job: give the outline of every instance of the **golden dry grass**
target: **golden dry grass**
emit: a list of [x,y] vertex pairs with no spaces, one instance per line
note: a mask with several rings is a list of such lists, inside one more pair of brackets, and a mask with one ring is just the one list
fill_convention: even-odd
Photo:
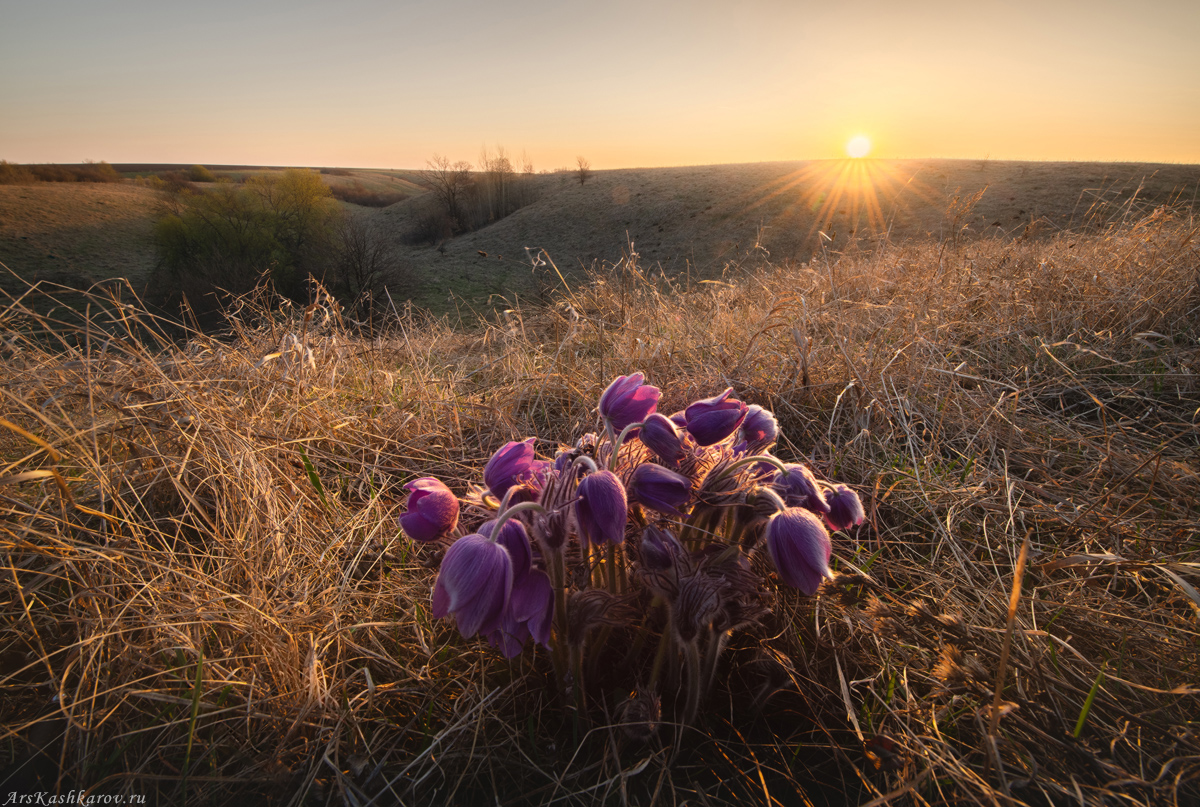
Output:
[[[92,322],[47,322],[19,300],[4,308],[3,466],[0,470],[0,677],[7,785],[147,794],[158,802],[261,800],[294,804],[593,803],[1188,804],[1200,796],[1197,505],[1200,498],[1197,362],[1200,357],[1197,221],[1166,208],[1089,233],[1068,233],[1048,241],[931,239],[832,252],[803,265],[731,264],[722,280],[680,288],[630,255],[540,307],[503,312],[466,331],[402,310],[387,336],[353,335],[324,298],[306,311],[258,306],[228,338],[169,343],[139,307],[94,304]],[[588,716],[574,716],[556,703],[543,654],[509,663],[428,616],[435,552],[410,546],[394,525],[408,478],[436,474],[462,494],[497,446],[521,436],[566,439],[590,427],[598,394],[613,376],[640,369],[663,390],[666,413],[732,384],[744,400],[773,409],[782,425],[781,457],[808,457],[822,476],[853,484],[866,502],[870,523],[834,542],[841,576],[810,600],[781,589],[765,629],[733,641],[726,676],[692,729],[637,744],[612,727],[624,690],[604,693]],[[1023,540],[1030,550],[1011,624],[1008,604]]]

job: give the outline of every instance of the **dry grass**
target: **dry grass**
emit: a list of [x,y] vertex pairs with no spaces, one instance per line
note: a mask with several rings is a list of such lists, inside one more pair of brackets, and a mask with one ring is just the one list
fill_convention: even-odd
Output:
[[[351,335],[326,301],[306,311],[277,310],[221,340],[197,336],[182,347],[154,337],[156,326],[138,307],[94,304],[92,322],[47,322],[20,299],[4,308],[3,466],[0,470],[0,679],[8,790],[80,787],[218,803],[257,795],[278,803],[560,803],[1187,804],[1200,796],[1197,539],[1200,261],[1193,218],[1164,209],[1093,232],[1035,240],[928,240],[829,254],[802,266],[730,265],[723,280],[680,289],[630,255],[542,308],[507,312],[466,332],[402,311],[386,338]],[[688,733],[664,727],[642,745],[612,727],[625,691],[606,692],[583,717],[555,703],[546,656],[507,662],[427,615],[435,552],[407,544],[394,525],[406,480],[436,474],[460,491],[502,442],[531,434],[562,440],[592,424],[596,397],[613,376],[637,369],[664,390],[663,412],[733,384],[744,400],[772,408],[782,425],[781,457],[807,456],[824,476],[852,483],[864,496],[870,523],[834,542],[843,576],[811,600],[781,589],[764,632],[734,640],[726,678]],[[1030,555],[1010,622],[1009,604],[1018,552],[1027,537]]]

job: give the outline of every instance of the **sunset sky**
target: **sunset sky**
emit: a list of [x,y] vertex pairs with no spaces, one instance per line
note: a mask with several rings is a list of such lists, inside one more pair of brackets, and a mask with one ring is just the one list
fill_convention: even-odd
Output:
[[853,136],[869,137],[873,156],[1200,163],[1200,4],[1197,0],[952,2],[725,0],[586,2],[563,0],[346,0],[339,2],[112,0],[0,0],[0,158],[20,162],[151,162],[416,168],[434,153],[474,162],[483,145],[527,153],[537,170],[558,168],[585,154],[594,168],[703,164],[843,157]]

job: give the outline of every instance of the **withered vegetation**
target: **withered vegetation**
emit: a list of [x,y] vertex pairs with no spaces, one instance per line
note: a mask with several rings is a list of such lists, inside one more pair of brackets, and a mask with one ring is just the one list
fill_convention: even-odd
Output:
[[[403,310],[385,335],[356,335],[326,298],[303,311],[252,300],[228,337],[170,341],[137,301],[94,298],[88,319],[57,319],[32,298],[56,293],[41,285],[0,308],[4,358],[0,484],[0,716],[4,789],[150,794],[152,801],[221,803],[256,793],[276,804],[564,803],[1181,804],[1200,798],[1197,504],[1200,500],[1200,255],[1191,214],[1164,208],[1048,239],[928,240],[831,253],[803,265],[772,265],[766,255],[727,267],[724,280],[686,285],[645,269],[634,253],[539,307],[517,305],[467,331]],[[812,599],[779,589],[764,631],[735,640],[716,691],[690,729],[657,724],[658,700],[615,690],[581,716],[556,699],[544,654],[508,662],[428,615],[435,555],[397,533],[404,481],[434,474],[461,492],[500,444],[532,434],[563,439],[587,429],[599,393],[615,375],[638,370],[665,391],[664,413],[729,386],[779,417],[782,458],[806,456],[821,474],[855,486],[867,506],[868,524],[834,540],[839,576]],[[1023,541],[1029,546],[1012,620],[1008,609]]]

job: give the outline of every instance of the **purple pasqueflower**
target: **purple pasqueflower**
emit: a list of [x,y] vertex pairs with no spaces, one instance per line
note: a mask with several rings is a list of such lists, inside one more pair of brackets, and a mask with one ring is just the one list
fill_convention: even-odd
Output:
[[599,413],[618,434],[627,426],[642,421],[655,410],[662,392],[656,387],[644,384],[644,374],[639,372],[628,376],[620,376],[611,383],[601,396],[599,403]]
[[719,395],[697,401],[688,406],[685,412],[688,431],[699,446],[709,446],[720,442],[734,433],[744,420],[748,409],[747,405],[739,400],[729,398],[733,391],[731,386]]
[[802,507],[819,515],[827,514],[830,510],[820,486],[811,470],[807,466],[800,464],[786,464],[786,472],[777,472],[773,483],[774,487],[789,507]]
[[823,579],[832,576],[829,567],[832,547],[829,535],[818,517],[808,510],[798,507],[791,507],[778,512],[769,519],[765,529],[767,547],[781,579],[788,585],[798,589],[810,596],[816,593]]
[[683,445],[679,429],[671,419],[659,413],[652,413],[646,417],[640,430],[639,437],[643,444],[666,463],[673,465],[677,463],[683,452]]
[[488,641],[500,650],[506,658],[513,658],[520,654],[529,637],[548,648],[554,609],[554,593],[549,577],[541,570],[533,570],[519,583],[514,583],[508,605],[504,610],[500,622],[488,635]]
[[629,499],[664,514],[679,516],[685,515],[682,510],[687,504],[692,491],[691,481],[685,476],[653,463],[643,463],[636,468],[631,476],[629,488]]
[[741,439],[748,450],[757,453],[766,449],[777,439],[779,431],[777,420],[771,412],[758,405],[750,405],[741,426]]
[[670,415],[668,419],[674,423],[678,429],[686,429],[687,425],[686,410],[680,410]]
[[638,547],[640,562],[645,569],[653,571],[664,571],[674,566],[679,558],[684,554],[685,550],[677,538],[669,531],[660,529],[652,525],[644,530]]
[[479,534],[504,546],[512,557],[514,586],[518,585],[529,572],[532,566],[532,549],[531,542],[524,524],[515,518],[509,518],[505,522],[498,535],[492,535],[498,519],[493,519],[483,523],[478,529]]
[[433,542],[451,533],[457,525],[459,513],[459,501],[446,485],[436,478],[425,477],[411,481],[404,486],[409,492],[406,512],[399,516],[400,526],[408,536],[414,540],[425,543]]
[[828,511],[825,515],[826,522],[835,530],[844,530],[862,523],[865,519],[865,512],[859,496],[845,485],[839,484],[832,489],[826,492],[825,499],[828,505]]
[[452,544],[443,558],[432,596],[432,613],[438,619],[454,614],[461,634],[467,639],[481,631],[490,632],[501,618],[510,596],[513,582],[513,566],[511,556],[506,548],[477,532],[458,539]]
[[511,441],[501,448],[489,459],[483,473],[484,483],[494,496],[501,499],[509,489],[515,485],[531,480],[537,471],[544,471],[534,457],[534,444],[537,438],[532,437],[522,441]]
[[610,471],[599,471],[585,476],[578,484],[575,514],[581,538],[585,541],[596,544],[605,543],[619,544],[623,542],[625,525],[628,513],[628,504],[625,490],[618,477]]

